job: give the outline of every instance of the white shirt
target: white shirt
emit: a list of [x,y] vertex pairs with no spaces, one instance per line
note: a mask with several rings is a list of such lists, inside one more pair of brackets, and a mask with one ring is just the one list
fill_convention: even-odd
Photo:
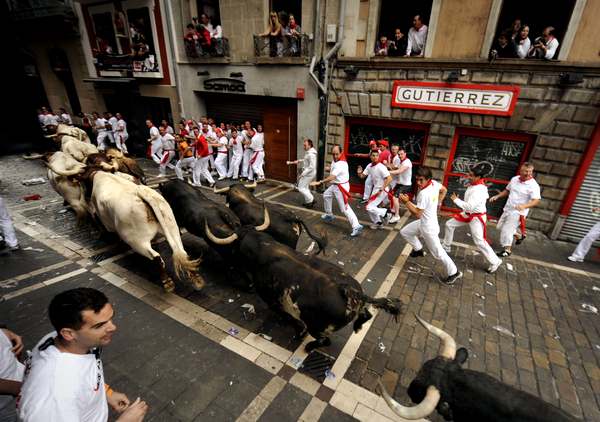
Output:
[[552,38],[546,45],[546,52],[544,58],[549,60],[553,58],[559,46],[559,42],[556,38]]
[[44,120],[44,125],[49,126],[47,125],[51,125],[55,126],[58,125],[58,116],[48,113],[50,114],[46,114]]
[[108,122],[111,126],[113,132],[118,130],[118,120],[116,117],[112,116],[108,121]]
[[526,40],[516,40],[516,46],[517,46],[516,50],[518,57],[522,58],[526,58],[528,55],[531,44],[531,42],[529,38],[524,39]]
[[62,113],[60,117],[62,122],[66,124],[71,125],[73,124],[71,117],[68,113]]
[[421,231],[433,234],[439,234],[439,227],[437,215],[437,211],[440,189],[440,183],[432,179],[430,185],[424,189],[419,190],[417,197],[416,207],[424,211],[420,219],[420,227]]
[[158,129],[154,126],[152,126],[149,130],[151,140],[155,141],[158,139],[160,139],[160,133]]
[[313,177],[316,175],[317,157],[317,152],[315,148],[311,147],[305,154],[302,163],[302,170],[301,177]]
[[45,125],[45,122],[46,114],[40,113],[39,115],[38,113],[38,119],[41,126]]
[[243,139],[244,139],[242,135],[238,134],[236,138],[231,138],[229,142],[229,145],[235,156],[243,154],[243,143],[242,145]]
[[363,172],[364,175],[370,175],[372,180],[373,188],[373,192],[380,191],[383,187],[385,179],[390,175],[390,173],[386,166],[381,163],[376,163],[378,164],[367,166]]
[[330,174],[336,177],[332,183],[337,184],[347,184],[349,181],[349,170],[348,163],[345,161],[341,160],[336,162],[332,162]]
[[255,152],[262,151],[264,150],[264,133],[259,133],[257,131],[253,137],[252,136],[250,148]]
[[128,135],[126,122],[122,119],[119,119],[117,125],[117,131],[126,138]]
[[217,150],[221,152],[225,152],[225,154],[228,150],[227,145],[228,145],[228,141],[226,136],[223,136],[219,138],[218,143],[219,145]]
[[167,125],[166,130],[167,133],[170,134],[174,134],[174,132],[173,128],[169,125]]
[[171,134],[167,133],[164,133],[166,134],[161,136],[162,147],[163,151],[167,151],[175,150],[175,139]]
[[426,25],[422,25],[420,29],[416,30],[413,26],[409,29],[407,41],[407,49],[406,54],[410,56],[413,52],[417,54],[422,56],[424,53],[428,30],[428,28]]
[[[13,346],[12,344],[4,332],[0,329],[0,378],[2,379],[14,381],[22,381],[25,366],[19,362],[11,350]],[[0,410],[13,403],[13,397],[8,395],[0,395]]]
[[101,360],[97,360],[94,354],[81,355],[61,352],[53,344],[40,352],[39,348],[48,338],[57,336],[55,331],[43,337],[34,349],[31,358],[31,366],[27,373],[22,387],[19,408],[19,416],[23,422],[106,422],[108,418],[108,408],[104,384],[104,378]]
[[489,196],[488,189],[485,184],[470,185],[465,192],[464,201],[458,198],[453,202],[466,213],[472,214],[475,213],[486,213],[486,203]]
[[[520,182],[520,176],[514,176],[506,187],[509,192],[508,199],[504,208],[504,211],[515,211],[515,207],[518,205],[522,205],[527,203],[534,199],[541,199],[540,188],[537,182],[532,178],[524,182]],[[527,216],[530,209],[526,209],[520,212],[520,215]]]
[[405,186],[412,186],[412,164],[411,160],[407,157],[401,162],[399,155],[394,158],[393,165],[397,168],[405,167],[408,168],[401,173],[396,175],[395,174],[397,184]]
[[[251,141],[251,137],[249,136],[248,131],[244,129],[243,131],[242,129],[242,134],[245,140],[245,142],[249,142]],[[257,131],[255,129],[251,129],[255,132]],[[246,147],[244,148],[250,148],[248,147],[250,146]]]
[[97,118],[94,123],[96,128],[98,132],[105,131],[105,126],[108,123],[106,119],[102,118]]

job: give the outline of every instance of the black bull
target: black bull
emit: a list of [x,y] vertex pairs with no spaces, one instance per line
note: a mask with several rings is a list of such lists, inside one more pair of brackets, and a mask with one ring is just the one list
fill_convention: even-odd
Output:
[[435,335],[441,337],[443,346],[440,356],[425,362],[408,388],[408,395],[414,403],[420,403],[413,407],[404,407],[391,398],[381,383],[380,384],[384,397],[388,404],[399,416],[409,420],[425,418],[436,409],[446,420],[463,421],[519,422],[572,422],[578,420],[565,412],[533,395],[505,384],[484,373],[462,368],[461,365],[467,360],[468,352],[463,348],[456,350],[456,343],[450,335],[417,317],[419,322]]
[[215,193],[226,193],[226,201],[230,208],[239,218],[242,225],[250,225],[255,226],[263,223],[263,211],[265,207],[268,211],[271,219],[270,226],[265,230],[277,241],[295,249],[303,229],[318,244],[318,249],[317,254],[327,246],[327,239],[324,234],[318,235],[314,234],[302,220],[292,211],[280,205],[274,204],[269,204],[264,201],[257,199],[247,187],[241,184],[234,184],[227,188],[219,189],[215,189]]
[[[298,252],[286,245],[279,243],[271,236],[265,232],[259,232],[247,226],[239,230],[230,244],[237,252],[240,259],[239,265],[252,277],[256,291],[272,310],[288,315],[294,321],[300,337],[308,333],[316,339],[306,345],[306,351],[331,344],[329,335],[354,321],[353,327],[355,332],[361,329],[363,324],[373,316],[367,308],[367,303],[397,316],[401,311],[401,302],[397,299],[380,298],[374,299],[364,294],[359,283],[339,267],[313,255],[308,256]],[[222,241],[207,228],[208,235],[215,243]]]

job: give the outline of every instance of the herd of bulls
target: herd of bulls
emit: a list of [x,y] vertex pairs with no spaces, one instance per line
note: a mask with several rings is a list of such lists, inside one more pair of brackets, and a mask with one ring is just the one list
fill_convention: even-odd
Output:
[[[273,311],[284,316],[296,327],[299,339],[309,333],[314,339],[305,346],[307,351],[330,344],[329,335],[351,323],[356,333],[372,316],[367,305],[381,309],[396,317],[401,313],[402,305],[397,298],[372,298],[364,294],[360,284],[341,268],[316,256],[327,244],[326,236],[314,232],[293,212],[282,206],[267,203],[255,197],[250,186],[238,184],[214,191],[226,195],[226,204],[211,200],[198,189],[178,179],[160,184],[159,193],[145,185],[144,174],[135,161],[116,151],[99,152],[82,131],[60,124],[55,136],[62,148],[47,159],[48,177],[53,187],[74,210],[79,221],[88,218],[110,232],[114,232],[137,253],[155,262],[166,292],[174,289],[173,281],[166,272],[164,260],[152,247],[151,241],[160,233],[164,236],[173,252],[172,258],[176,274],[189,278],[197,289],[202,289],[204,282],[198,271],[200,260],[192,260],[184,249],[179,228],[184,228],[191,234],[202,238],[229,266],[228,273],[237,278],[236,283],[244,289],[255,291]],[[406,419],[420,419],[437,410],[446,420],[469,421],[575,421],[572,416],[532,395],[509,386],[484,373],[461,368],[468,356],[465,348],[457,349],[452,336],[416,317],[424,327],[442,340],[442,350],[439,356],[425,363],[409,387],[408,394],[416,406],[406,407],[393,400],[381,384],[383,396],[394,412]],[[319,246],[316,255],[308,255],[296,251],[297,242],[304,230]]]

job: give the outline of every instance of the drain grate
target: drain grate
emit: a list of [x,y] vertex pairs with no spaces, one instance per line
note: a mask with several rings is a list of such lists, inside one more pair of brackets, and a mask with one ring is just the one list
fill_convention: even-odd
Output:
[[329,371],[333,366],[335,359],[318,351],[312,351],[303,362],[299,370],[299,372],[307,375],[321,383],[324,381],[326,377],[334,377],[335,375]]

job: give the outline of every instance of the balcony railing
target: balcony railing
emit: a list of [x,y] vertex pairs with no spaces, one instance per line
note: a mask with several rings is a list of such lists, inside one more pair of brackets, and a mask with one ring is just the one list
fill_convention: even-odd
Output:
[[192,59],[199,58],[225,57],[229,57],[230,53],[229,46],[229,42],[227,38],[211,39],[211,45],[207,47],[202,45],[198,40],[184,38],[184,42],[186,54],[187,57]]
[[311,51],[312,41],[307,34],[300,34],[302,35],[274,37],[268,36],[254,35],[254,47],[255,57],[272,57],[270,58],[290,57],[309,58]]

